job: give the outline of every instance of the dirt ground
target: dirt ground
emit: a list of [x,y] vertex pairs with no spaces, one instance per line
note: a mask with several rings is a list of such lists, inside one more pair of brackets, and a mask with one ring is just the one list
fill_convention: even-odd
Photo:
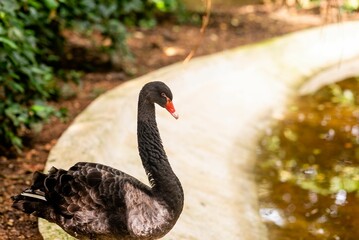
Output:
[[[134,54],[136,63],[127,72],[111,70],[96,72],[88,72],[84,74],[79,85],[66,90],[67,97],[53,104],[59,107],[64,107],[68,109],[69,118],[66,123],[55,119],[48,123],[39,134],[34,135],[28,143],[23,153],[18,156],[0,156],[0,239],[29,239],[33,240],[42,239],[37,228],[37,219],[12,209],[10,196],[17,194],[31,183],[32,172],[37,170],[42,171],[50,150],[56,144],[57,140],[80,112],[100,94],[125,82],[149,72],[176,62],[183,61],[188,53],[198,44],[200,26],[191,24],[179,25],[171,20],[163,20],[156,28],[148,30],[130,29],[131,35],[127,41]],[[195,56],[206,55],[242,45],[256,42],[303,29],[323,25],[327,20],[321,20],[316,10],[300,12],[293,11],[283,8],[273,9],[262,6],[247,6],[233,9],[219,9],[211,14],[211,18],[205,34]],[[75,35],[69,35],[69,43],[78,41]],[[346,21],[343,16],[339,21]]]

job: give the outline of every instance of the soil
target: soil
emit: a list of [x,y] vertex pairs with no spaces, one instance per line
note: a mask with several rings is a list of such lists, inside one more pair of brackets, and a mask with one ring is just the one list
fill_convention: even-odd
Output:
[[[284,8],[274,8],[262,6],[245,6],[245,7],[226,9],[217,9],[211,15],[209,24],[202,39],[199,31],[201,26],[194,24],[179,24],[172,20],[162,20],[155,28],[146,30],[138,28],[133,28],[129,30],[131,34],[128,39],[128,43],[134,55],[135,63],[130,65],[126,71],[107,69],[99,71],[85,72],[78,85],[63,84],[63,98],[53,104],[58,107],[64,107],[68,109],[68,120],[64,122],[57,119],[53,119],[45,125],[40,133],[32,135],[23,152],[16,156],[9,153],[0,157],[0,239],[42,239],[37,227],[37,217],[30,216],[11,208],[11,196],[17,194],[30,185],[33,171],[43,171],[50,150],[56,144],[57,140],[70,124],[75,117],[99,95],[104,92],[144,74],[173,63],[183,61],[189,52],[199,44],[195,56],[206,55],[242,45],[256,42],[314,26],[322,25],[323,21],[316,12],[312,10],[300,12],[294,12]],[[86,40],[72,33],[64,34],[70,44],[86,47]],[[342,17],[341,21],[347,20]]]

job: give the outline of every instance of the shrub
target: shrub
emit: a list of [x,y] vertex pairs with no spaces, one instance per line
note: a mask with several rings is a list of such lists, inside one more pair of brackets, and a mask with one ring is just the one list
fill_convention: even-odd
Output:
[[129,51],[126,45],[126,26],[135,25],[150,27],[156,24],[155,16],[160,13],[177,11],[180,7],[177,0],[46,0],[42,1],[30,0],[6,0],[0,2],[0,140],[3,146],[13,146],[19,150],[22,146],[22,137],[26,131],[36,128],[52,116],[62,116],[63,112],[49,106],[47,102],[57,96],[58,92],[54,78],[54,67],[64,55],[64,39],[61,34],[63,29],[70,28],[83,33],[90,33],[95,30],[99,32],[104,36],[111,39],[111,45],[106,48],[106,51],[119,53],[121,57],[129,56]]
[[27,18],[21,10],[24,6],[21,6],[18,1],[12,0],[0,1],[0,141],[6,145],[12,145],[19,149],[22,145],[21,137],[25,130],[41,122],[57,112],[52,108],[44,104],[56,91],[51,68],[38,61],[37,56],[39,53],[37,34],[28,26],[35,21],[31,13]]

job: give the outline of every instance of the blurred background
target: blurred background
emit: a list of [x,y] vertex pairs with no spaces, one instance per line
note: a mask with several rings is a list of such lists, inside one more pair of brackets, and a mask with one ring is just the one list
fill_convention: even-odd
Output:
[[[80,112],[99,95],[125,82],[170,64],[183,61],[190,52],[195,50],[194,57],[206,55],[309,28],[358,19],[359,0],[265,0],[261,1],[221,0],[204,1],[198,0],[101,0],[44,0],[2,0],[0,4],[0,208],[0,239],[42,239],[38,232],[36,218],[12,211],[10,197],[30,184],[33,171],[42,171],[49,152],[63,132]],[[358,93],[358,78],[351,78],[339,84],[331,85],[312,96],[298,97],[278,124],[266,132],[258,145],[258,183],[260,187],[261,213],[273,239],[358,239],[358,201],[359,177],[358,160],[359,156]],[[210,18],[203,34],[199,33],[205,15]],[[340,122],[334,119],[347,119]],[[205,6],[211,4],[210,10]]]

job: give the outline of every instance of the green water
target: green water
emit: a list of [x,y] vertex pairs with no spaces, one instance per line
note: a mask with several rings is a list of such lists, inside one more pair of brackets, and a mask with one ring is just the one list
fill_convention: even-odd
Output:
[[258,159],[257,174],[259,187],[260,213],[268,228],[270,240],[324,239],[343,240],[359,240],[359,82],[359,78],[351,78],[323,88],[312,95],[297,97],[279,122],[265,133],[259,144],[257,153]]

